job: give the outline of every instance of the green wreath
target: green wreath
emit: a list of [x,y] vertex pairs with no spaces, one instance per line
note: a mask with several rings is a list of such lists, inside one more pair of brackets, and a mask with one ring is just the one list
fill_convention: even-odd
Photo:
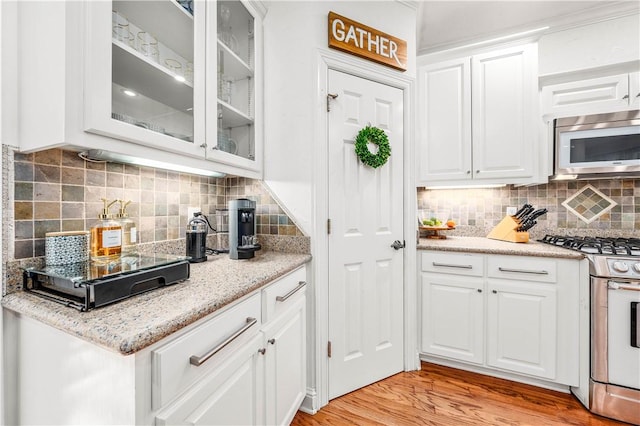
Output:
[[[385,133],[382,129],[375,127],[367,126],[358,133],[355,142],[355,153],[363,163],[373,168],[378,168],[386,163],[391,153],[391,148],[387,137]],[[373,154],[368,147],[368,143],[372,143],[378,146],[378,150],[377,154]]]

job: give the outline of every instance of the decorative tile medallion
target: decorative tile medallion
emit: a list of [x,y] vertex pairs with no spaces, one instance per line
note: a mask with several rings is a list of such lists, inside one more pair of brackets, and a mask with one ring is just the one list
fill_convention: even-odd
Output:
[[583,221],[588,224],[592,222],[610,210],[618,204],[589,184],[588,184],[562,203],[565,208]]

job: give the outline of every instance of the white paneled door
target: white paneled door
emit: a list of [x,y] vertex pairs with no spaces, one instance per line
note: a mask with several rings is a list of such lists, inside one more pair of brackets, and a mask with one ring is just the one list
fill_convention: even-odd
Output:
[[[329,70],[329,93],[338,96],[331,101],[328,121],[329,215],[330,223],[329,246],[329,398],[334,398],[403,370],[403,248],[395,249],[391,246],[395,240],[403,241],[403,91],[399,89],[334,70]],[[355,153],[354,144],[358,132],[369,124],[384,130],[391,144],[391,154],[387,163],[375,169],[361,163]],[[369,148],[376,153],[375,145]]]

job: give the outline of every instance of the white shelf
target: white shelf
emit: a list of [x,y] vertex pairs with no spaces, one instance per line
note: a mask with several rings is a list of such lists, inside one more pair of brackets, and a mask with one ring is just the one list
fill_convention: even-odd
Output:
[[126,17],[131,22],[142,29],[152,34],[162,43],[187,60],[193,61],[194,55],[194,27],[193,16],[174,0],[134,1],[128,0],[126,1],[113,1],[113,8]]
[[218,104],[222,109],[222,123],[221,127],[224,129],[239,127],[249,125],[253,125],[254,120],[241,111],[229,104],[218,99]]
[[252,67],[248,64],[233,51],[224,43],[218,39],[218,45],[219,59],[223,68],[222,70],[224,74],[232,76],[236,79],[240,79],[248,77],[253,77],[254,73]]
[[113,73],[112,78],[113,82],[180,111],[186,111],[193,108],[194,100],[193,88],[189,82],[178,82],[170,71],[157,63],[140,54],[135,50],[121,42],[113,40],[112,47]]

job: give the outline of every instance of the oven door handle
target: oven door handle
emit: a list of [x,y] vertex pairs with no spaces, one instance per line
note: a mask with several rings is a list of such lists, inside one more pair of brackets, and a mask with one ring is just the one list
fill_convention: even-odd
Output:
[[636,286],[618,282],[614,281],[609,281],[608,284],[608,289],[617,290],[625,290],[636,291],[640,291],[640,286]]
[[630,320],[631,328],[631,339],[630,343],[632,347],[640,348],[640,307],[638,306],[640,302],[631,302],[631,316]]

